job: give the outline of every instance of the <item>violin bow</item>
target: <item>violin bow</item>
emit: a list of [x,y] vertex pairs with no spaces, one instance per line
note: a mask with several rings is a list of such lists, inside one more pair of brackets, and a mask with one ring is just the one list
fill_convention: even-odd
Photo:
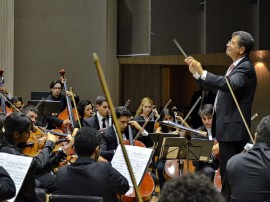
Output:
[[[255,142],[249,128],[245,119],[242,112],[237,100],[233,91],[229,82],[228,78],[225,76],[226,82],[233,98],[236,105],[243,121],[247,131],[252,142],[254,144]],[[256,117],[255,115],[254,119]]]
[[130,103],[130,99],[128,99],[124,106],[126,109],[128,107]]
[[139,202],[143,202],[140,192],[137,185],[136,180],[133,173],[129,158],[128,157],[127,152],[125,146],[123,142],[123,138],[122,137],[121,132],[117,119],[112,100],[104,74],[100,63],[98,55],[95,53],[93,53],[93,57],[96,68],[102,85],[103,90],[107,99],[110,110],[111,108],[111,113],[113,121],[115,125],[118,137],[122,150],[127,166],[132,182],[133,183],[136,195]]
[[76,102],[74,96],[73,90],[71,86],[70,88],[71,96],[75,111],[79,125],[80,129],[82,127],[81,124],[78,112]]
[[196,101],[186,116],[181,123],[182,126],[184,123],[186,123],[186,121],[197,105],[201,99],[201,95]]
[[[170,98],[168,101],[162,110],[162,111],[167,108],[172,101]],[[157,122],[158,119],[159,121],[160,115],[160,114],[159,114],[155,122]]]

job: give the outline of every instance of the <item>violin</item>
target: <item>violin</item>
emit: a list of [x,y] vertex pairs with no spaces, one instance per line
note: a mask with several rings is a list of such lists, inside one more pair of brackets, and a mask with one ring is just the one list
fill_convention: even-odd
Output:
[[[66,137],[67,135],[62,133],[62,131],[58,130],[43,130],[42,128],[35,126],[33,130],[32,132],[31,130],[30,136],[27,141],[24,145],[21,145],[22,149],[22,153],[23,153],[28,156],[33,157],[35,156],[44,148],[46,140],[47,140],[47,133],[49,132],[52,134],[63,137]],[[61,138],[63,139],[58,139],[58,141],[55,145],[53,152],[55,152],[62,146],[61,142],[65,142],[68,140],[65,138]]]

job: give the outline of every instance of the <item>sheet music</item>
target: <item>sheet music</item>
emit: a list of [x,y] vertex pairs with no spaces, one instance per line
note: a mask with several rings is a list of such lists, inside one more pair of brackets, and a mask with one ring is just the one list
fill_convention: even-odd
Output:
[[16,193],[15,197],[7,201],[12,202],[15,200],[18,193],[21,187],[25,177],[28,171],[32,161],[32,158],[30,157],[21,156],[9,154],[7,153],[0,153],[0,165],[5,168],[5,169],[9,174],[13,181],[14,181],[16,189]]
[[[153,153],[153,149],[146,148],[135,146],[125,145],[127,152],[136,181],[137,185],[141,182],[143,175],[151,158]],[[129,184],[129,186],[133,187],[133,185],[125,160],[122,150],[121,145],[118,145],[117,149],[112,160],[112,166],[122,174],[128,180]]]

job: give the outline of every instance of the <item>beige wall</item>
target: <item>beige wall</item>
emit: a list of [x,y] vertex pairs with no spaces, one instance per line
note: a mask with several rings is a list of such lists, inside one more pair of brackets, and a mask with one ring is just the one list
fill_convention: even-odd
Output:
[[30,91],[44,91],[49,90],[49,84],[54,80],[60,77],[58,72],[61,68],[65,68],[68,86],[72,86],[75,93],[79,95],[82,99],[90,99],[93,103],[97,95],[103,94],[100,83],[92,57],[93,52],[98,53],[108,83],[112,91],[113,101],[118,102],[118,73],[119,69],[116,57],[116,44],[117,22],[116,24],[117,11],[116,0],[56,0],[52,1],[36,0],[15,0],[15,82],[15,91],[14,95],[22,96],[25,102],[30,98]]

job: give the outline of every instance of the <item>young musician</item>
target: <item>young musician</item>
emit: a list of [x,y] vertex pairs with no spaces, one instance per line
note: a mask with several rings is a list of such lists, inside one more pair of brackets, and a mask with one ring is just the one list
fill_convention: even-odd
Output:
[[[93,106],[90,100],[80,100],[77,105],[77,108],[80,119],[81,127],[90,126],[91,126],[89,122],[91,117],[92,117],[93,113]],[[79,126],[79,122],[77,121],[76,120],[75,127],[76,128],[80,128]]]
[[88,127],[84,127],[79,130],[75,137],[75,150],[79,158],[75,162],[70,165],[65,166],[59,169],[57,173],[57,185],[58,189],[57,194],[70,195],[97,196],[102,196],[105,202],[118,202],[116,195],[119,194],[125,194],[129,189],[129,185],[127,179],[111,166],[110,162],[97,162],[98,157],[100,153],[100,147],[99,149],[100,141],[99,133],[96,129]]
[[[4,126],[5,130],[1,143],[0,148],[0,152],[2,152],[17,155],[24,155],[18,151],[18,144],[25,143],[28,139],[31,131],[30,130],[32,126],[32,122],[29,117],[22,113],[18,112],[14,112],[7,117],[4,122]],[[24,182],[18,194],[17,199],[19,201],[35,202],[38,201],[37,196],[35,192],[35,174],[36,170],[44,167],[47,163],[49,159],[51,153],[54,147],[54,145],[57,139],[54,135],[48,134],[46,143],[43,149],[38,155],[33,158],[30,168],[24,180]]]

